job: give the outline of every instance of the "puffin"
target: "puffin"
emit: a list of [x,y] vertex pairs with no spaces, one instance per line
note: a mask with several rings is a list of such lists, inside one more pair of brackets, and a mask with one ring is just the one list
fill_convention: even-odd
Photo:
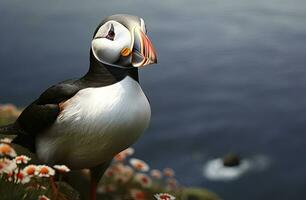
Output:
[[139,83],[138,68],[157,63],[156,51],[147,35],[146,25],[143,19],[136,16],[124,14],[118,14],[107,17],[97,26],[92,38],[90,52],[90,64],[88,72],[82,77],[78,79],[72,79],[55,84],[46,90],[32,103],[26,107],[15,122],[0,128],[0,134],[12,134],[17,135],[12,143],[20,145],[35,153],[40,161],[51,166],[57,164],[63,164],[72,169],[90,169],[91,185],[90,199],[95,200],[97,184],[110,164],[114,156],[134,143],[145,131],[149,125],[151,114],[150,104]]

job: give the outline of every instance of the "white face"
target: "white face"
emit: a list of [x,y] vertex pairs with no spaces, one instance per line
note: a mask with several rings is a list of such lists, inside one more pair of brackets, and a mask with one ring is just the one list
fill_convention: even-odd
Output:
[[102,25],[97,32],[92,41],[92,50],[94,55],[96,59],[103,63],[112,65],[118,61],[121,55],[121,51],[125,48],[132,49],[133,45],[133,40],[132,36],[130,32],[126,27],[119,23],[115,21],[111,20]]

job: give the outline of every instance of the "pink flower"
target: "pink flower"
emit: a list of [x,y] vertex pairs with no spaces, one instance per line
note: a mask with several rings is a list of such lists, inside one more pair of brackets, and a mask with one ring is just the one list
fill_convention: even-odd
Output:
[[121,162],[125,160],[126,158],[126,157],[130,156],[134,153],[134,149],[132,148],[128,148],[124,150],[118,154],[114,157],[115,161]]
[[57,170],[61,173],[66,173],[70,171],[70,169],[65,165],[54,165],[53,168]]
[[6,174],[6,176],[9,182],[10,181],[17,181],[15,182],[25,184],[29,182],[30,182],[30,178],[27,174],[22,171],[20,171],[17,169],[13,170],[15,171],[11,171]]
[[157,170],[158,169],[154,169],[152,170],[151,170],[150,174],[153,178],[157,179],[161,179],[162,178],[162,174],[161,171]]
[[108,177],[113,177],[115,174],[120,173],[123,165],[122,163],[117,163],[111,166],[106,170],[105,175]]
[[148,163],[147,165],[144,161],[143,161],[139,159],[133,158],[131,160],[130,158],[130,163],[135,169],[143,172],[147,172],[149,169]]
[[116,161],[121,162],[125,160],[126,158],[122,153],[120,153],[118,154],[114,157],[115,162]]
[[141,173],[137,173],[134,178],[136,182],[140,184],[141,186],[145,188],[149,188],[152,184],[152,179],[151,181],[150,177],[145,174]]
[[161,193],[159,194],[155,194],[154,197],[158,200],[175,200],[175,197],[169,194],[165,193]]
[[20,171],[15,174],[17,182],[17,183],[21,183],[24,184],[30,182],[30,177],[26,175],[23,171]]
[[114,175],[114,171],[110,168],[106,170],[105,175],[107,177],[113,177]]
[[132,195],[133,200],[146,200],[147,198],[146,199],[146,194],[142,191],[137,189],[133,189],[130,191],[131,197]]
[[16,157],[15,156],[15,160],[16,164],[27,164],[29,160],[30,161],[32,159],[24,155],[21,155]]
[[8,173],[7,172],[6,176],[8,180],[9,182],[10,180],[10,182],[14,180],[14,172],[12,171]]
[[121,171],[124,166],[122,163],[118,163],[112,166],[111,167],[112,170],[117,173],[121,173]]

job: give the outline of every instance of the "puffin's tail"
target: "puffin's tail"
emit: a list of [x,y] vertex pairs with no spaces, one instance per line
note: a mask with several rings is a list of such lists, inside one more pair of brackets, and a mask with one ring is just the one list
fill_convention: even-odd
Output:
[[26,148],[33,152],[35,152],[35,139],[34,141],[33,137],[28,137],[23,130],[22,130],[17,126],[19,125],[15,123],[0,127],[0,135],[17,135],[17,137],[15,137],[11,143],[16,144],[17,144]]
[[18,135],[20,131],[20,130],[16,128],[15,124],[8,124],[10,125],[1,126],[0,129],[0,134],[5,135]]

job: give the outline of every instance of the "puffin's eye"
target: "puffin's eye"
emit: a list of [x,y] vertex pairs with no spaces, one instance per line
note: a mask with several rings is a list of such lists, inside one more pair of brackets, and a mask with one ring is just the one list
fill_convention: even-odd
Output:
[[112,23],[111,26],[111,27],[106,37],[108,39],[113,41],[115,36],[114,27]]

